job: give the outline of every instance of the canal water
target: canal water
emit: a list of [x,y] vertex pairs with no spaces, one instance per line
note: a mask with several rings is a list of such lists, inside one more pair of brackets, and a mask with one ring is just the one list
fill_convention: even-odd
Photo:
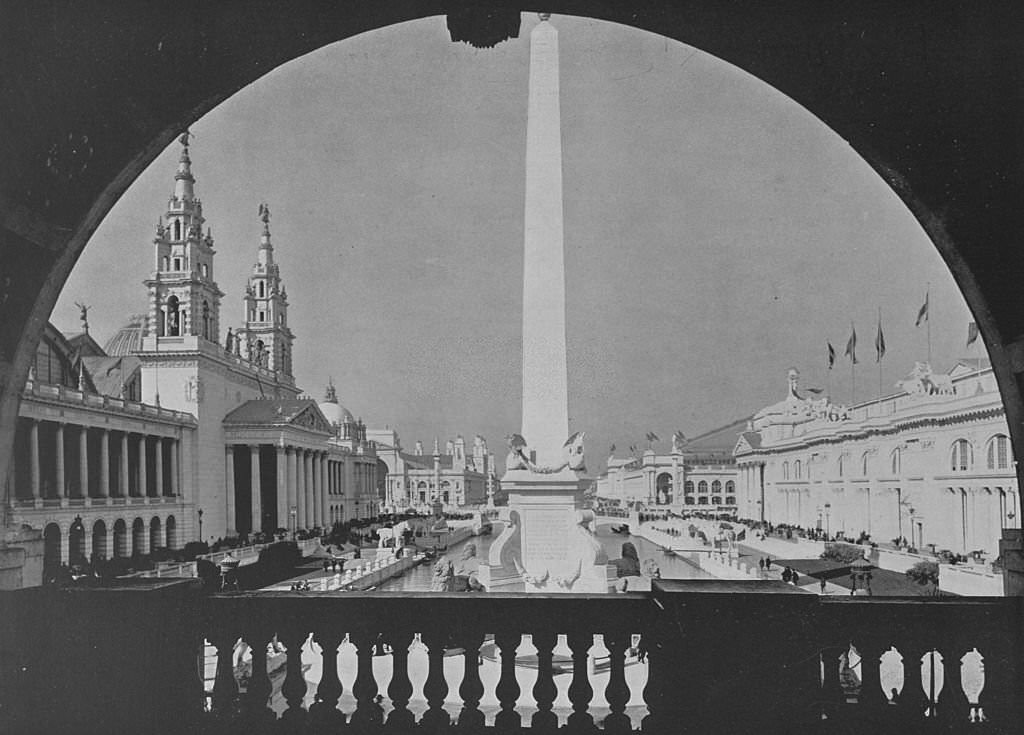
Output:
[[[633,543],[637,550],[640,561],[651,558],[655,560],[661,571],[661,577],[667,579],[689,579],[712,578],[710,574],[702,570],[689,560],[673,554],[666,554],[661,547],[641,537],[613,533],[610,525],[598,525],[596,535],[609,559],[613,560],[621,557],[621,545],[627,541]],[[429,591],[432,577],[432,564],[426,563],[412,568],[402,576],[388,580],[378,587],[377,591]],[[496,525],[496,533],[492,535],[475,537],[451,546],[441,555],[458,562],[466,543],[475,543],[478,557],[485,560],[490,546],[501,526]]]

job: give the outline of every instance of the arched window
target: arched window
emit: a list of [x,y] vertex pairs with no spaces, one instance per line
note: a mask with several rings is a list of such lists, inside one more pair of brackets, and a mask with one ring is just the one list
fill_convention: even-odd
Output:
[[170,260],[169,256],[163,256],[162,261],[162,271],[169,271],[170,267]]
[[702,480],[698,484],[698,494],[707,494],[708,490],[708,486],[707,482]]
[[181,240],[181,221],[177,219],[174,222],[174,240]]
[[167,308],[166,315],[167,323],[166,334],[169,336],[180,336],[180,324],[179,299],[173,295],[167,300]]
[[901,453],[899,448],[897,448],[892,451],[890,458],[890,467],[892,476],[896,476],[900,474],[901,470]]
[[721,482],[717,479],[712,482],[711,487],[712,493],[717,494],[721,494]]
[[787,462],[783,462],[782,467],[782,474],[783,480],[789,480],[789,464],[787,460]]
[[837,476],[841,478],[844,476],[844,459],[841,454],[837,463]]
[[861,459],[861,475],[865,477],[869,474],[869,452],[863,452]]
[[1009,444],[1007,435],[1000,434],[991,438],[988,443],[986,453],[986,467],[990,470],[1000,470],[1007,469],[1009,465],[1008,454],[1009,456]]
[[685,481],[684,486],[684,494],[689,495],[694,495],[694,483],[691,481]]
[[802,479],[802,464],[800,460],[796,460],[794,463],[794,479],[798,480]]
[[973,464],[972,450],[969,442],[965,439],[959,439],[953,444],[951,452],[951,470],[964,472],[970,470]]
[[261,279],[258,283],[258,291],[261,298],[265,296],[265,283]]
[[735,494],[735,483],[731,480],[726,482],[725,487],[726,494],[731,495]]
[[201,270],[203,278],[208,278],[209,276],[209,272],[208,265],[204,263],[204,264],[201,265]]

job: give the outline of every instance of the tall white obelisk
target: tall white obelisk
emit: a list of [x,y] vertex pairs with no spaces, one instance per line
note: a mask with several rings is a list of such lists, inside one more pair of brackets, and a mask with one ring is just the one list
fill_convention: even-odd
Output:
[[562,461],[563,445],[568,435],[568,400],[565,316],[565,279],[563,229],[561,131],[560,122],[558,33],[543,14],[542,20],[531,33],[526,160],[524,277],[523,298],[523,358],[522,433],[539,466],[555,466]]

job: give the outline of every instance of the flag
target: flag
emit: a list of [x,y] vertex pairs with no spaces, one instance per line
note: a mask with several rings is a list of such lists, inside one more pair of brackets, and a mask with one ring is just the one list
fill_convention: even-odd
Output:
[[920,307],[915,324],[915,327],[920,326],[921,323],[928,320],[929,304],[929,295],[926,291],[926,298],[922,306]]
[[828,369],[831,370],[834,365],[836,355],[834,347],[831,344],[829,340],[827,343],[828,365]]
[[646,434],[646,438],[648,442],[652,442],[659,441],[659,439],[655,433],[653,432],[649,432]]
[[613,443],[610,448],[609,453],[613,455],[616,449],[616,445]]
[[851,335],[847,343],[844,354],[849,357],[854,365],[857,364],[857,360],[855,351],[856,347],[856,341],[857,341],[855,329],[851,322]]
[[968,327],[968,335],[966,344],[968,347],[974,343],[978,339],[979,335],[979,330],[976,322],[969,322]]
[[679,445],[686,444],[687,440],[684,434],[681,430],[677,430],[674,434],[673,438]]
[[631,454],[635,454],[637,449],[636,445],[631,445],[630,448],[630,452]]
[[886,349],[885,341],[880,318],[879,317],[877,333],[875,340],[876,356],[876,362],[880,362],[885,355]]
[[815,395],[819,395],[823,392],[823,388],[806,388],[805,390],[810,393]]

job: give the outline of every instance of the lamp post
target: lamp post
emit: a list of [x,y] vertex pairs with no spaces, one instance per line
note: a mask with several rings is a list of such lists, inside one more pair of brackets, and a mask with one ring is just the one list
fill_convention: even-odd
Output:
[[830,515],[831,503],[825,503],[824,505],[826,526],[826,537],[830,539]]
[[199,532],[199,541],[202,543],[203,539],[202,520],[204,511],[200,507],[197,511],[198,522]]
[[297,510],[296,506],[291,506],[289,511],[290,521],[290,528],[293,542],[296,538],[297,526],[296,520],[297,514]]

